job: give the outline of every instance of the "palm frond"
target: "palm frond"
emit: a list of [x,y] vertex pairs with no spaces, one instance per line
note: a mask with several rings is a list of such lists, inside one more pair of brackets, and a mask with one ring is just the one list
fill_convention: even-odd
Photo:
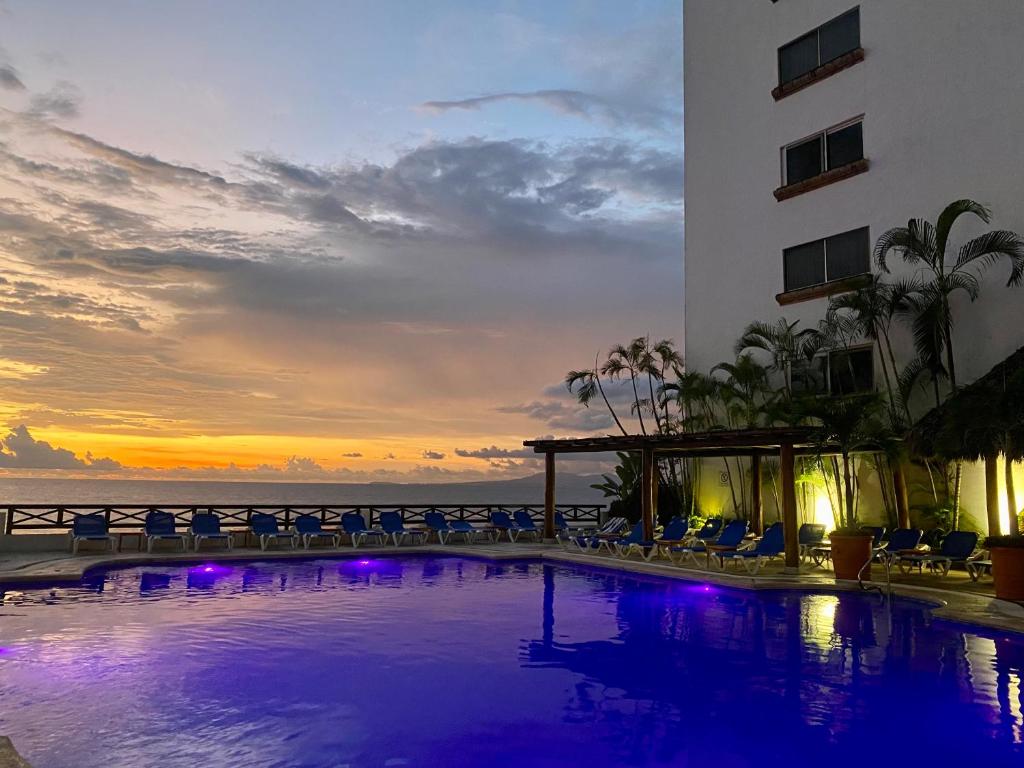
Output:
[[937,249],[940,254],[944,254],[948,243],[949,235],[953,225],[960,216],[967,214],[973,214],[988,224],[990,220],[990,210],[980,203],[967,199],[962,199],[953,202],[946,206],[939,216],[936,222]]
[[979,236],[965,243],[960,249],[955,265],[955,270],[961,270],[970,265],[976,265],[981,271],[1006,259],[1010,261],[1011,273],[1006,285],[1011,286],[1020,285],[1024,276],[1024,238],[1014,232],[1005,230],[996,230]]

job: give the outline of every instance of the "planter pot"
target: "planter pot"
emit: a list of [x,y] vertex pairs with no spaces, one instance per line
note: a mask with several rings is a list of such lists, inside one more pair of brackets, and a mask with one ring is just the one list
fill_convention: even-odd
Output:
[[992,547],[990,550],[992,562],[992,571],[995,584],[996,596],[1001,599],[1024,602],[1024,547]]
[[[856,580],[860,569],[871,556],[873,538],[872,534],[841,534],[833,533],[831,537],[831,549],[836,580]],[[866,580],[871,574],[870,566],[865,570],[863,575]]]

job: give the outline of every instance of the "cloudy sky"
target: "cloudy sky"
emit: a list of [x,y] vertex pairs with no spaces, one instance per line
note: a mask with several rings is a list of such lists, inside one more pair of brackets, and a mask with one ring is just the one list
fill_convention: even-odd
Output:
[[578,408],[560,383],[566,370],[590,365],[598,351],[638,335],[682,338],[682,167],[681,4],[676,0],[430,0],[301,0],[297,2],[0,0],[0,472],[53,471],[130,476],[196,475],[352,479],[473,479],[528,474],[535,467],[520,457],[523,438],[608,431],[604,413]]

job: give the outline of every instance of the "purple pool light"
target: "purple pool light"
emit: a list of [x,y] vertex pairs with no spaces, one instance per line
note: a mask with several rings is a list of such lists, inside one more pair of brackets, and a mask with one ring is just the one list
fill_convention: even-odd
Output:
[[194,566],[189,569],[189,575],[198,575],[214,577],[230,574],[232,571],[231,567],[215,564],[202,564],[204,565]]

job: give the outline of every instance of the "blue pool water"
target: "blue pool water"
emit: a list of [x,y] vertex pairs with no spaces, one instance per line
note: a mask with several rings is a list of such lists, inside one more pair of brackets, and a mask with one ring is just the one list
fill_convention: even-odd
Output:
[[313,560],[182,567],[141,567],[96,573],[77,586],[5,592],[0,608],[0,734],[10,735],[36,768],[149,767],[371,768],[405,766],[645,766],[904,765],[1022,766],[1024,646],[1021,636],[991,633],[933,620],[926,605],[898,601],[891,609],[863,595],[754,593],[579,567],[447,558],[407,558],[361,561]]

